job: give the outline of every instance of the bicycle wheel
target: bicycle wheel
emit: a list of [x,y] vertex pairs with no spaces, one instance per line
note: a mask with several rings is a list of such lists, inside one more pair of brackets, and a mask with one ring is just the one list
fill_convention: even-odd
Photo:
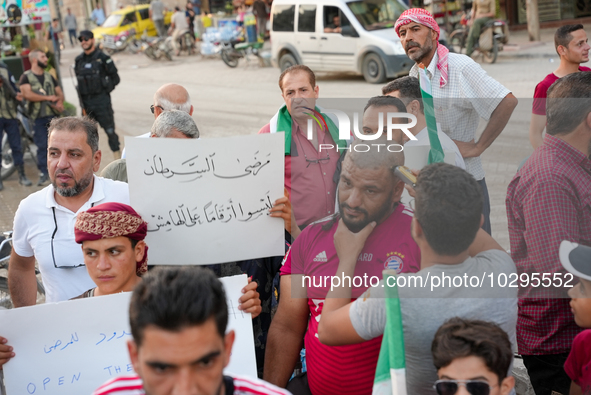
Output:
[[158,60],[158,58],[155,53],[155,49],[151,46],[148,46],[144,51],[144,52],[150,59],[154,60]]
[[221,53],[221,57],[225,64],[232,68],[234,68],[238,66],[238,60],[240,59],[234,56],[233,55],[230,50],[223,49]]
[[[44,299],[45,295],[45,289],[42,281],[38,276],[36,281],[37,283],[37,302],[39,302],[39,300],[42,296]],[[36,269],[36,274],[38,275],[39,273]]]
[[449,40],[450,45],[456,53],[461,53],[464,48],[466,43],[465,42],[466,38],[465,33],[463,29],[458,29],[451,33]]
[[17,170],[13,160],[12,153],[8,140],[8,135],[4,132],[3,136],[0,149],[2,154],[1,158],[0,169],[0,176],[2,179],[6,179]]
[[491,50],[483,52],[483,59],[486,63],[490,63],[491,64],[496,62],[498,54],[498,43],[496,39],[493,39],[493,47]]
[[8,288],[8,279],[5,277],[0,277],[0,307],[8,309],[13,307],[12,301],[10,295]]
[[195,53],[195,40],[193,36],[191,35],[187,35],[186,38],[186,42],[188,51],[188,55],[194,55]]

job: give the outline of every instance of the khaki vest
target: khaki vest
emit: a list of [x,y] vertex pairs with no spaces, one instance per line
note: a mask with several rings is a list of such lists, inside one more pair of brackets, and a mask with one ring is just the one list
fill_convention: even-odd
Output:
[[10,84],[8,70],[0,66],[0,75],[2,76],[3,82],[2,86],[0,88],[0,118],[9,119],[14,119],[16,116],[16,106],[15,102],[11,96],[10,91],[10,87],[6,87],[5,84]]
[[[52,76],[48,72],[44,71],[44,85],[42,86],[39,80],[31,70],[25,72],[26,75],[31,86],[31,90],[35,93],[47,96],[55,95],[55,88]],[[45,100],[41,102],[29,102],[29,114],[34,119],[58,115],[58,113],[51,108]]]

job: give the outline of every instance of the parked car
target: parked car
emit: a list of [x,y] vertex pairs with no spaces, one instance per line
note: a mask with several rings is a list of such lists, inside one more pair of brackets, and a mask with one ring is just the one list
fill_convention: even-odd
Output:
[[[108,37],[111,38],[117,37],[120,33],[135,28],[136,38],[140,39],[145,30],[148,36],[157,36],[157,32],[154,24],[149,17],[149,4],[141,4],[143,5],[129,6],[117,10],[110,14],[101,26],[94,29],[93,32],[96,41],[100,43]],[[165,25],[169,25],[171,21],[172,12],[167,12],[165,16]]]
[[[394,27],[395,21],[408,7],[399,0],[319,0],[312,2],[308,0],[274,0],[271,12],[271,29],[272,59],[273,64],[283,70],[294,64],[305,64],[315,71],[341,72],[346,71],[361,73],[369,83],[381,83],[387,79],[407,75],[413,63],[407,56]],[[340,23],[340,27],[335,30],[335,21]]]

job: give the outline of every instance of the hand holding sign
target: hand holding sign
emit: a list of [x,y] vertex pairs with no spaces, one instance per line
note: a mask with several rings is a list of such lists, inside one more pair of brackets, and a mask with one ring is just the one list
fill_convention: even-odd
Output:
[[[121,375],[134,373],[129,357],[126,342],[132,339],[129,324],[129,303],[131,292],[113,295],[93,297],[84,299],[0,311],[0,331],[10,342],[16,355],[3,366],[7,394],[12,395],[18,394],[69,395],[89,394],[110,378]],[[236,335],[230,363],[225,371],[230,373],[257,377],[251,314],[238,308],[242,290],[247,283],[246,275],[220,278],[225,288],[229,319],[227,330],[234,330]]]
[[[127,167],[131,204],[149,224],[146,242],[151,247],[151,264],[166,265],[180,265],[211,264],[273,256],[284,255],[284,222],[268,215],[276,199],[283,196],[284,174],[283,140],[281,135],[274,134],[215,139],[192,140],[166,139],[125,139],[128,152]],[[232,241],[231,249],[227,244],[228,239]]]

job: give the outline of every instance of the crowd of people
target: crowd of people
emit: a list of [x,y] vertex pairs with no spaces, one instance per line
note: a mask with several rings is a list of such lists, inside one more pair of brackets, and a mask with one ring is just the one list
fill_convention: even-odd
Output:
[[[468,56],[452,53],[438,43],[439,27],[431,14],[421,9],[410,9],[399,17],[394,28],[413,64],[410,75],[390,82],[364,106],[362,135],[345,140],[339,137],[338,121],[315,105],[320,93],[313,71],[301,64],[283,70],[278,81],[284,104],[258,133],[284,133],[285,196],[278,198],[267,214],[284,222],[286,254],[205,267],[159,267],[148,272],[147,222],[130,206],[126,158],[108,164],[98,177],[101,162],[97,124],[91,119],[74,117],[43,119],[48,125],[44,157],[50,185],[22,200],[14,219],[14,240],[8,275],[10,292],[15,308],[36,304],[35,261],[41,271],[48,303],[131,291],[129,356],[136,374],[114,378],[96,390],[97,394],[371,394],[384,334],[389,331],[385,297],[388,281],[356,281],[368,278],[381,280],[384,269],[396,271],[404,342],[407,394],[438,394],[507,395],[515,392],[512,371],[515,351],[522,358],[536,395],[591,394],[591,83],[591,74],[578,65],[588,61],[589,45],[582,25],[566,25],[556,31],[556,49],[561,59],[560,67],[536,87],[530,135],[535,148],[508,186],[506,202],[511,252],[505,251],[491,236],[489,198],[481,156],[505,128],[518,102],[514,95]],[[219,277],[244,272],[252,279],[242,290],[239,309],[252,314],[258,379],[224,375],[236,336],[227,330],[228,310]],[[155,119],[148,138],[199,139],[188,91],[178,84],[165,84],[155,94],[151,109]],[[405,147],[433,145],[434,134],[453,157],[453,164],[433,163],[414,171],[417,180],[406,184],[394,171],[405,163],[405,154],[378,148],[393,142]],[[373,147],[366,153],[364,139],[383,132],[382,113],[409,113],[417,119],[408,136],[399,131],[373,139]],[[422,68],[431,82],[436,130],[429,134],[427,104],[422,98],[418,68]],[[19,355],[8,339],[0,338],[0,365]],[[311,109],[324,120],[308,127]],[[487,123],[478,140],[475,135],[481,119]],[[42,71],[43,54],[32,55]],[[401,201],[404,192],[412,197],[408,205]],[[35,70],[28,83],[37,84]]]

